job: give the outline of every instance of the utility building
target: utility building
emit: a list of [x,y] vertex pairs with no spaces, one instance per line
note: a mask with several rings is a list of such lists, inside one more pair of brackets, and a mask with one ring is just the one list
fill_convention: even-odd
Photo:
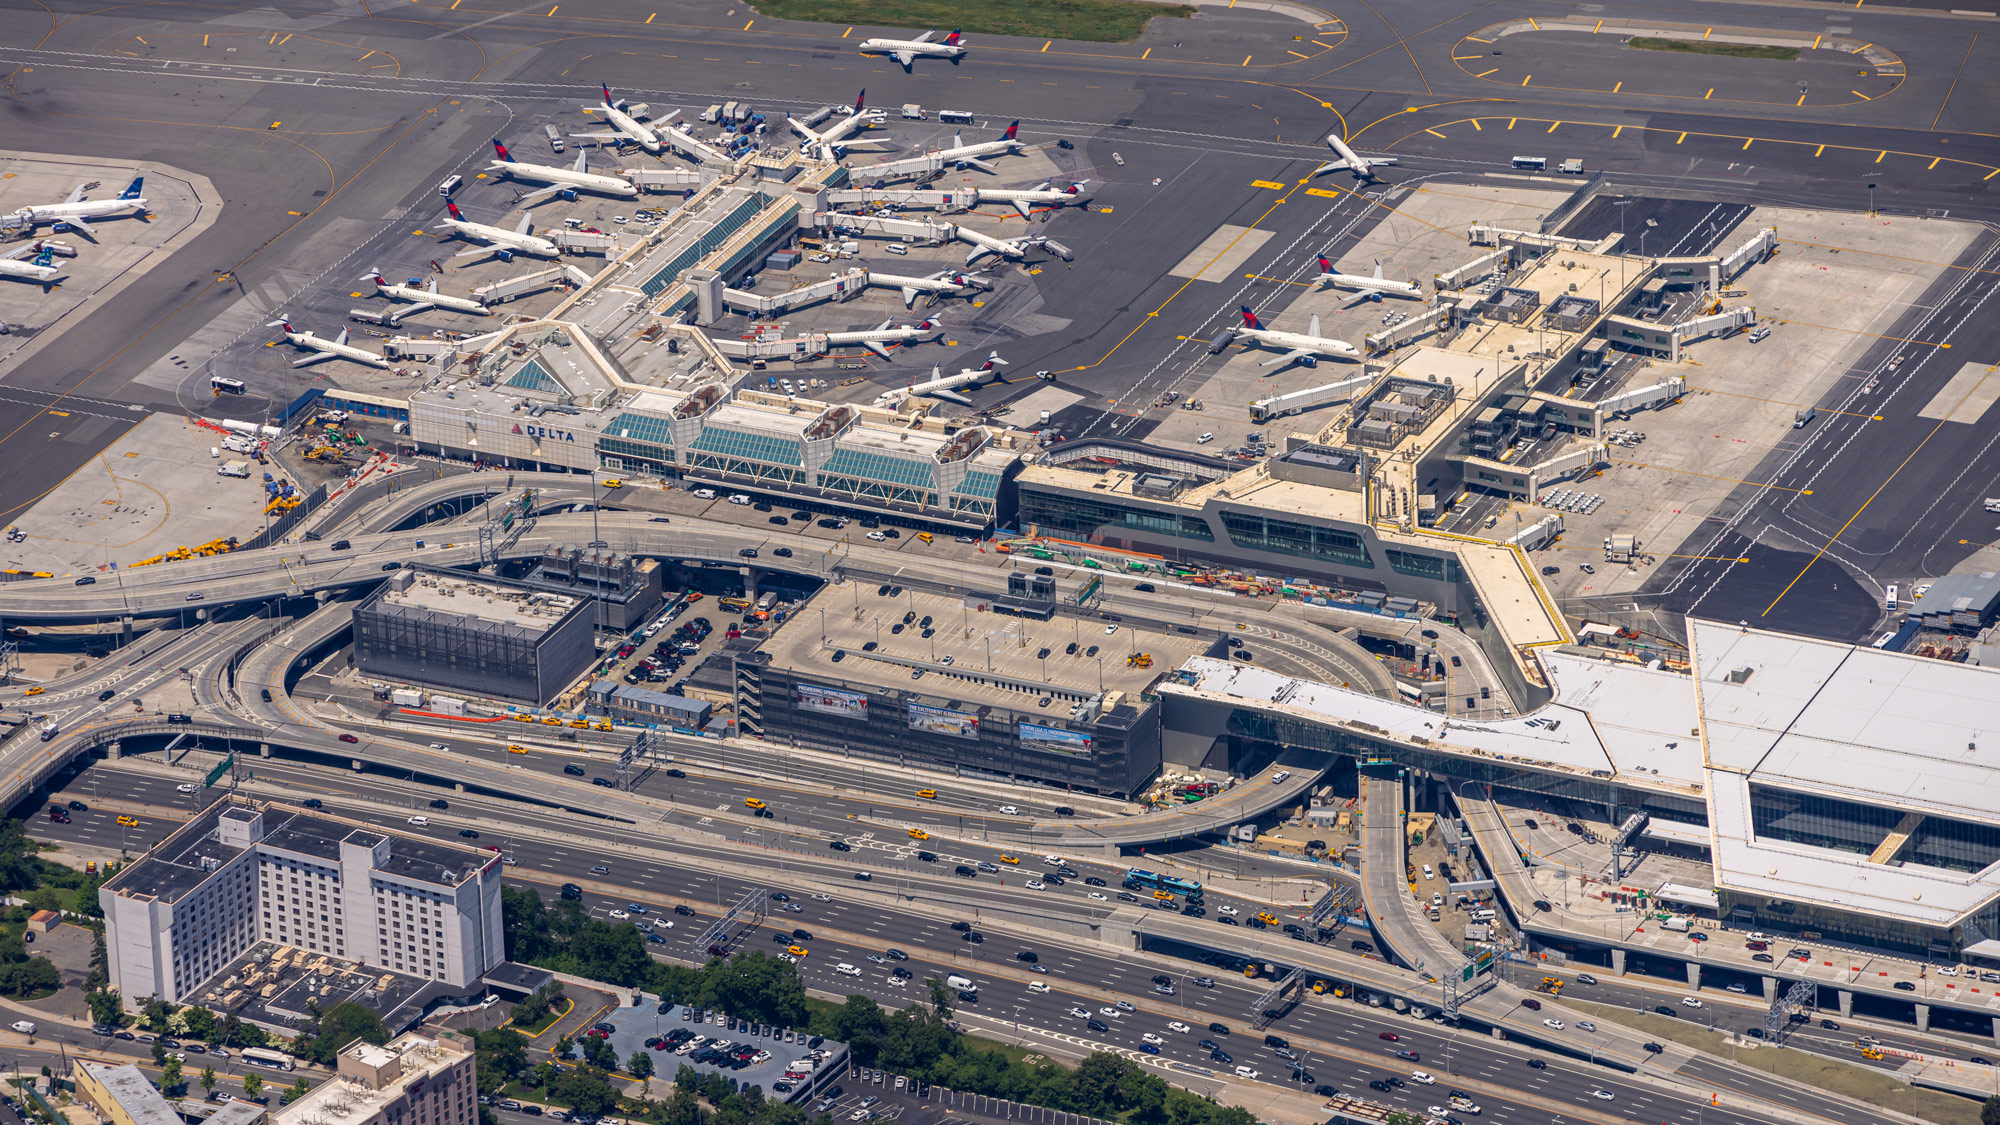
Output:
[[471,580],[457,571],[401,571],[354,611],[354,648],[357,667],[370,676],[540,704],[550,700],[582,672],[595,655],[591,598],[537,589],[527,584],[487,578]]

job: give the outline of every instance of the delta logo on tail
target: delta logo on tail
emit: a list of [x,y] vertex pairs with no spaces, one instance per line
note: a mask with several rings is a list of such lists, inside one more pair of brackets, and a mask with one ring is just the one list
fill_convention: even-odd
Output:
[[1016,135],[1020,121],[1014,120],[1002,135],[1000,139],[1006,141],[1013,141],[1017,139]]
[[956,46],[960,45],[962,35],[960,29],[954,29],[942,42],[948,46]]
[[1247,305],[1240,306],[1240,311],[1244,321],[1244,327],[1255,330],[1262,330],[1263,326],[1258,318]]
[[516,163],[515,159],[504,144],[497,137],[492,139],[492,144],[499,160],[509,163]]
[[1331,262],[1323,255],[1317,255],[1317,262],[1322,274],[1330,274],[1334,272],[1334,268]]

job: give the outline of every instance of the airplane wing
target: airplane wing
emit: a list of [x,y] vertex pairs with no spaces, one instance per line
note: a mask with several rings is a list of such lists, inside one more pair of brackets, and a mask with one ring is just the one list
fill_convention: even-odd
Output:
[[1287,363],[1296,362],[1302,359],[1314,357],[1318,354],[1311,349],[1300,348],[1289,352],[1265,362],[1260,366],[1269,367]]
[[611,131],[602,131],[593,133],[569,134],[570,139],[603,141],[615,141],[625,139],[623,134]]
[[85,189],[85,185],[80,184],[68,195],[64,201],[66,203],[74,203],[81,200]]
[[1378,302],[1382,300],[1382,294],[1378,291],[1369,291],[1365,290],[1358,293],[1341,307],[1345,309],[1351,309],[1362,303],[1372,302]]
[[935,32],[935,28],[924,32],[911,41],[915,43],[922,43],[930,41]]
[[329,352],[317,352],[307,357],[294,361],[292,365],[295,368],[302,368],[336,358],[335,353]]
[[1311,175],[1315,177],[1328,172],[1346,169],[1349,165],[1345,159],[1337,159],[1321,163]]
[[953,162],[963,167],[968,166],[977,168],[988,173],[995,173],[996,169],[990,164],[976,157],[956,157]]
[[477,246],[454,255],[454,259],[489,255],[496,254],[500,248],[496,246]]
[[911,287],[902,287],[901,293],[906,305],[906,309],[913,308],[914,302],[920,292],[919,290]]
[[968,253],[965,259],[965,264],[969,266],[984,256],[997,253],[995,248],[983,245],[975,245]]
[[1035,217],[1035,209],[1028,205],[1028,201],[1024,199],[1016,199],[1014,202],[1014,210],[1019,211],[1023,219],[1031,219]]
[[927,396],[969,408],[976,408],[976,404],[967,397],[956,392],[947,390],[929,391]]
[[914,52],[906,50],[891,51],[891,55],[908,71],[912,68],[914,60],[916,56]]
[[73,228],[80,231],[86,235],[94,238],[95,233],[93,228],[81,217],[63,217],[61,221]]
[[567,185],[552,184],[535,190],[521,193],[522,201],[535,200],[554,195]]
[[882,341],[862,341],[864,348],[882,358],[887,359],[891,358],[889,350]]
[[1399,162],[1399,158],[1392,156],[1371,156],[1366,158],[1371,164],[1392,165],[1397,165]]

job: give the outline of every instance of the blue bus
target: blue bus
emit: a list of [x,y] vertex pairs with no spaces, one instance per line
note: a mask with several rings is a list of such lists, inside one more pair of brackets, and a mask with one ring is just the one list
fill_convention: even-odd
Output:
[[1163,890],[1183,897],[1190,902],[1201,902],[1203,895],[1203,887],[1199,882],[1139,869],[1128,869],[1123,884],[1128,889],[1144,889]]

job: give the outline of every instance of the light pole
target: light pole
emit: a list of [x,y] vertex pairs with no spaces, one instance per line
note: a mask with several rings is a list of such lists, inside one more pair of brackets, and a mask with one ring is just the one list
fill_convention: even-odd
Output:
[[1877,185],[1875,182],[1869,182],[1867,186],[1869,194],[1868,214],[1873,218],[1877,213],[1875,203],[1875,193]]

